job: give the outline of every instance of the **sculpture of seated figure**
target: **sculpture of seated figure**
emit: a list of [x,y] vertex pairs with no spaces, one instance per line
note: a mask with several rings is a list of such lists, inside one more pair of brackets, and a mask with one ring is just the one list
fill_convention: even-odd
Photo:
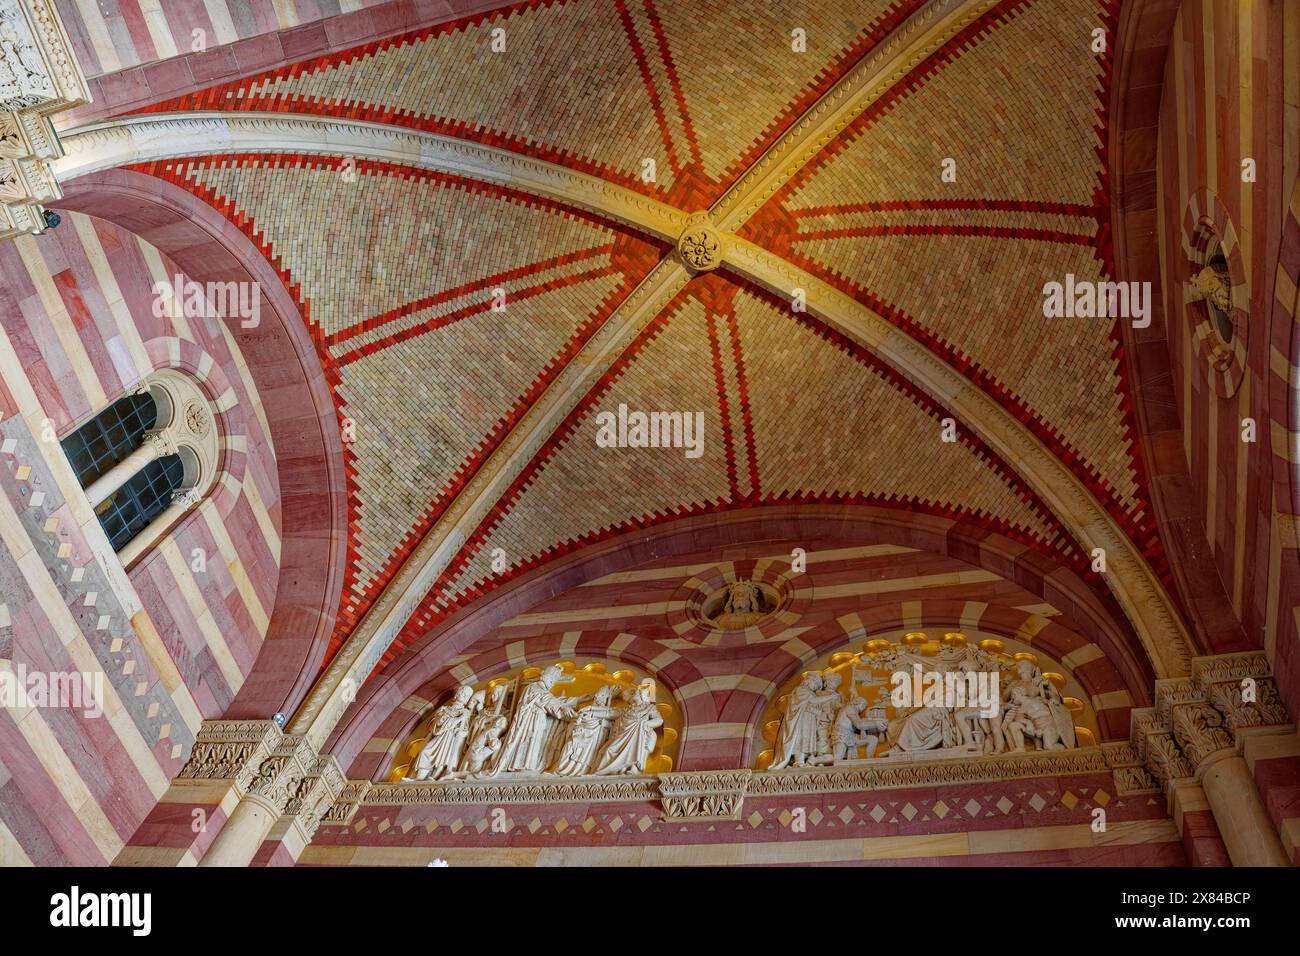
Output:
[[1012,752],[1025,752],[1025,736],[1035,739],[1040,749],[1049,750],[1067,749],[1062,740],[1051,709],[1046,701],[1029,693],[1023,686],[1014,686],[1011,692],[1012,706],[1005,718],[1002,729],[1010,743]]

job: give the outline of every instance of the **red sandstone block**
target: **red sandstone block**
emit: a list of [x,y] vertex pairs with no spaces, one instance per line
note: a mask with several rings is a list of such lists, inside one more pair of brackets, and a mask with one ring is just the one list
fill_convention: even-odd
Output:
[[180,57],[144,67],[145,78],[152,96],[173,93],[191,87],[195,82],[190,69],[187,57]]
[[279,64],[285,57],[278,33],[269,33],[240,40],[232,45],[233,54],[240,73],[245,74],[264,68]]
[[233,77],[238,71],[238,65],[232,49],[228,46],[214,48],[202,53],[197,53],[186,58],[195,82],[205,83]]

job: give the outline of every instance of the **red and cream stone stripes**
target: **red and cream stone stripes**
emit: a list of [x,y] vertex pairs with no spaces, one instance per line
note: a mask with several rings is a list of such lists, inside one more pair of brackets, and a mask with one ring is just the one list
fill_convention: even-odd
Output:
[[[103,720],[72,710],[23,708],[0,715],[4,745],[0,820],[32,864],[111,863],[179,769],[202,720],[227,708],[256,661],[276,596],[280,551],[278,477],[261,401],[240,351],[221,323],[187,318],[176,310],[154,313],[153,284],[172,281],[181,271],[147,242],[101,220],[67,212],[64,228],[37,238],[24,238],[0,248],[0,271],[4,276],[0,321],[0,537],[4,538],[0,656],[39,672],[102,674],[107,695]],[[177,368],[191,375],[210,399],[224,434],[217,481],[207,498],[126,571],[111,550],[56,439],[119,398],[157,368]],[[205,570],[194,571],[195,552],[205,555]]]

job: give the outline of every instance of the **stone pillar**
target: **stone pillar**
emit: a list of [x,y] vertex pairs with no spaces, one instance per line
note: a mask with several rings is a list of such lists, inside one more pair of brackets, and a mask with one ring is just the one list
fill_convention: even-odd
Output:
[[[1133,711],[1133,744],[1150,773],[1159,780],[1176,814],[1196,813],[1207,805],[1231,863],[1240,866],[1286,866],[1289,858],[1241,751],[1253,734],[1291,731],[1268,676],[1268,663],[1262,654],[1256,652],[1193,659],[1191,678],[1157,681],[1155,709]],[[1204,844],[1189,849],[1189,859],[1203,850],[1211,858],[1214,846]],[[1190,823],[1204,831],[1204,821]]]
[[1233,864],[1241,866],[1285,866],[1288,862],[1277,834],[1265,809],[1243,758],[1229,750],[1219,750],[1198,767],[1198,773]]
[[176,452],[176,445],[164,432],[156,431],[147,434],[140,446],[85,488],[85,494],[92,509],[96,507],[108,498],[151,462],[159,458]]
[[291,802],[301,799],[303,781],[317,770],[319,758],[311,744],[301,736],[285,734],[274,722],[259,722],[274,727],[274,733],[268,732],[269,752],[252,752],[236,778],[241,784],[241,798],[199,865],[204,866],[249,866],[277,822],[290,808]]

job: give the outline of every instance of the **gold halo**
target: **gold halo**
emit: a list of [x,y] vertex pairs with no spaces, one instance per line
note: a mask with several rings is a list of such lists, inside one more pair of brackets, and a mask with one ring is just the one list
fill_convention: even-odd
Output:
[[629,670],[619,670],[610,675],[614,681],[627,684],[631,683],[635,681],[635,676],[633,672]]
[[760,770],[766,770],[771,764],[774,758],[774,751],[769,749],[761,752],[758,757],[756,764],[756,769]]
[[666,702],[656,702],[656,707],[662,717],[666,719],[672,714],[673,710],[672,705]]
[[593,662],[584,666],[583,670],[589,673],[596,674],[604,674],[607,670],[606,665],[602,662]]
[[1073,714],[1083,714],[1085,707],[1084,702],[1078,698],[1070,697],[1064,697],[1063,701],[1068,710]]
[[674,743],[678,740],[678,733],[676,729],[669,727],[662,727],[659,732],[661,737],[661,747],[667,747]]
[[966,635],[960,632],[947,632],[940,641],[944,644],[954,646],[961,646],[967,644],[967,639]]
[[858,658],[856,653],[846,651],[842,651],[832,655],[829,662],[831,668],[835,668],[854,661]]
[[903,642],[911,646],[917,646],[928,642],[929,638],[924,632],[910,632],[905,635]]
[[878,652],[891,649],[893,647],[893,643],[887,639],[879,638],[867,642],[864,646],[864,652],[869,653],[874,652]]
[[769,743],[775,743],[777,736],[781,724],[781,720],[770,720],[765,723],[762,728],[762,736],[765,741]]
[[1064,690],[1067,682],[1066,678],[1061,674],[1053,672],[1046,672],[1042,675],[1053,684],[1059,692]]
[[979,641],[978,646],[983,651],[993,654],[998,654],[1004,651],[1004,645],[1002,641],[995,639],[984,639]]
[[537,667],[526,667],[520,673],[520,678],[525,681],[534,680],[539,677],[541,673],[541,669]]
[[1037,656],[1031,652],[1025,651],[1014,652],[1013,659],[1016,661],[1029,661],[1037,666],[1038,662]]

